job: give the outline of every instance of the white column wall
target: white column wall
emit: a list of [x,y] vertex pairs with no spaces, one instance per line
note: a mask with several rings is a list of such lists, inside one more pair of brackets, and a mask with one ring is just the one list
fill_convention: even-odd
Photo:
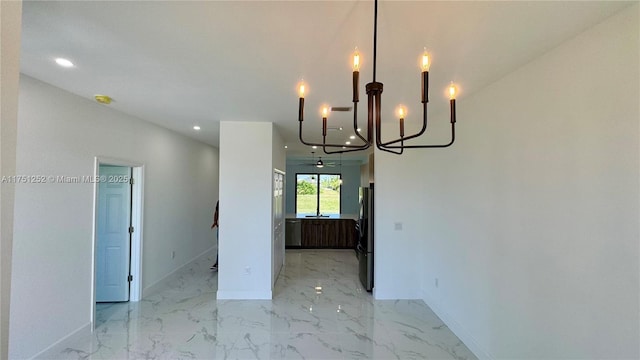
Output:
[[[373,294],[376,299],[420,299],[421,273],[421,267],[423,256],[420,250],[421,243],[419,240],[425,232],[424,221],[420,208],[421,204],[420,200],[424,195],[420,186],[424,171],[418,164],[422,161],[422,154],[418,151],[409,151],[400,156],[385,153],[376,149],[375,155],[374,210],[375,226],[374,235],[374,285]],[[396,230],[397,223],[401,230]]]
[[271,299],[272,253],[272,182],[274,161],[273,144],[273,124],[266,122],[245,122],[223,121],[220,124],[220,222],[218,299]]

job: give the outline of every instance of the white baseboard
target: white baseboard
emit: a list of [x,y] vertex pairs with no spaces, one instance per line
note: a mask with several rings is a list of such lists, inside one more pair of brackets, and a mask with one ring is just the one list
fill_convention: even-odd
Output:
[[468,330],[461,325],[458,321],[441,308],[435,300],[429,296],[426,291],[422,291],[422,299],[447,326],[469,349],[479,360],[491,360],[495,359],[471,334]]
[[394,290],[396,289],[391,290],[385,289],[386,290],[381,290],[374,285],[372,292],[373,298],[376,300],[410,300],[421,299],[420,295],[418,292],[411,290],[403,292]]
[[184,270],[190,266],[195,262],[201,260],[201,258],[207,257],[212,252],[215,250],[213,246],[212,247],[200,254],[195,257],[181,266],[177,268],[159,280],[152,284],[144,288],[142,292],[142,298],[146,297],[155,293],[158,291],[163,289],[165,285],[176,277],[183,270]]
[[[215,249],[212,247],[205,251],[183,265],[179,267],[155,283],[143,289],[143,297],[147,296],[163,288],[166,283],[170,281],[182,271],[180,270],[186,269],[194,263],[204,257],[208,256]],[[35,358],[48,351],[57,345],[74,337],[79,336],[83,336],[85,331],[90,335],[92,330],[92,323],[88,323],[61,338],[57,341],[31,357],[30,359]]]
[[217,299],[220,300],[272,300],[272,291],[233,291],[217,290]]
[[92,325],[90,322],[61,338],[60,339],[41,351],[29,358],[32,359],[37,358],[43,354],[61,343],[71,339],[75,337],[85,336],[86,331],[86,335],[90,335],[92,331]]

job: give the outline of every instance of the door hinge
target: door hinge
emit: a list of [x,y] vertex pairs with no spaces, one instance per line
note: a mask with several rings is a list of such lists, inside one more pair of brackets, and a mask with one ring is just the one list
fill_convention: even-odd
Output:
[[133,276],[132,275],[128,275],[128,282],[132,282],[133,280]]
[[129,181],[130,185],[133,185],[134,183],[134,179],[132,178],[131,177]]
[[130,226],[128,230],[128,231],[130,234],[134,232],[134,227],[132,226]]

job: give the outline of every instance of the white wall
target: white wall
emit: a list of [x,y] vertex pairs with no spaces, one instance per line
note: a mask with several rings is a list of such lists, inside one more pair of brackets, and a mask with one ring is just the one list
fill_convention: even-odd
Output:
[[[144,190],[143,289],[149,288],[180,267],[212,247],[214,237],[210,228],[212,215],[217,197],[218,157],[216,149],[168,130],[126,115],[23,75],[20,79],[20,96],[18,124],[17,173],[27,175],[80,176],[93,174],[95,156],[122,159],[145,164]],[[10,358],[26,358],[34,355],[65,336],[88,326],[91,312],[92,236],[93,184],[21,184],[16,186],[15,223],[13,264]],[[176,258],[171,260],[171,251],[176,251]]]
[[286,170],[286,151],[284,147],[284,142],[280,134],[274,125],[272,132],[272,164],[273,168],[285,172]]
[[[16,138],[18,103],[19,65],[21,26],[21,15],[22,3],[18,1],[0,1],[0,41],[1,45],[0,66],[0,92],[1,96],[0,103],[0,177],[16,175]],[[13,237],[15,188],[14,184],[3,182],[0,191],[0,330],[0,359],[8,358],[11,275],[11,268]]]
[[[422,154],[415,150],[406,152],[401,156],[387,154],[376,149],[375,154],[374,213],[374,287],[373,294],[376,299],[420,299],[420,288],[421,280],[420,264],[422,260],[419,237],[423,236],[425,230],[424,225],[425,220],[420,209],[423,193],[419,186],[422,182],[423,170],[417,165],[422,160]],[[403,230],[395,230],[396,223],[400,224]]]
[[369,187],[371,183],[375,182],[374,172],[375,168],[374,153],[370,153],[367,158],[366,162],[363,163],[360,167],[360,186],[365,187]]
[[220,233],[218,299],[271,299],[272,254],[273,248],[272,229],[272,183],[274,166],[283,166],[284,159],[275,162],[273,124],[266,122],[245,122],[221,121],[220,128]]
[[[387,251],[384,262],[376,255],[376,287],[379,293],[414,294],[409,286],[421,288],[423,298],[481,359],[639,358],[639,146],[639,51],[638,4],[594,27],[475,94],[461,98],[458,103],[458,141],[446,151],[420,150],[398,164],[395,156],[376,154],[377,193],[386,203],[377,202],[377,250],[384,246]],[[393,250],[392,212],[400,209],[407,229],[422,226],[422,233],[402,237],[403,246],[423,249],[413,259],[407,250]],[[423,283],[397,284],[397,277],[415,269]],[[387,175],[390,171],[403,172],[414,181],[402,181],[403,190]],[[417,266],[403,265],[414,260]],[[416,194],[413,200],[406,193]]]

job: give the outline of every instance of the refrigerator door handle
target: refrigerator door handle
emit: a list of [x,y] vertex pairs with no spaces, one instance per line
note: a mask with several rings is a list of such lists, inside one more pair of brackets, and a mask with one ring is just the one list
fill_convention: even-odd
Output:
[[359,242],[356,247],[357,251],[361,253],[364,253],[364,249],[362,245]]

